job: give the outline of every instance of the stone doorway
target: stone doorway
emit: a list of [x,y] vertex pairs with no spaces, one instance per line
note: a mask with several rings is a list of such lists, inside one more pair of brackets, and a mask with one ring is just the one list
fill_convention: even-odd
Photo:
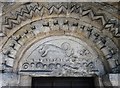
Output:
[[32,88],[95,88],[94,79],[93,77],[33,77],[32,80]]
[[[2,75],[3,82],[3,86],[31,86],[31,77],[72,77],[89,77],[98,76],[98,84],[102,86],[111,86],[109,75],[111,73],[116,74],[120,72],[120,67],[119,52],[120,48],[119,43],[120,34],[118,26],[119,25],[118,18],[118,6],[113,7],[113,5],[108,5],[111,3],[94,3],[89,2],[87,3],[77,2],[72,3],[68,2],[56,2],[52,3],[48,2],[33,2],[35,3],[29,2],[31,3],[3,3],[2,8],[3,6],[1,18],[3,20],[1,21],[2,25],[0,32],[0,40],[4,40],[0,42],[0,57],[3,57],[0,63],[1,71],[0,77]],[[56,79],[53,83],[61,79],[55,78]],[[64,82],[65,78],[60,82]],[[72,81],[74,79],[69,79]],[[68,83],[71,84],[73,83]],[[53,87],[55,86],[50,86]]]

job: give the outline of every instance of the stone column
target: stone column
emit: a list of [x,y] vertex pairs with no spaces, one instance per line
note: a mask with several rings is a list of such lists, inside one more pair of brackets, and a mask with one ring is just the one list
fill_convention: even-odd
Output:
[[103,76],[102,79],[102,80],[104,87],[112,87],[112,86],[111,82],[109,78],[109,74],[107,74]]
[[92,76],[94,77],[94,81],[96,88],[104,88],[103,82],[101,76],[94,75],[96,76]]
[[31,83],[32,77],[31,77],[28,75],[20,75],[20,86],[26,86],[30,87],[31,85]]
[[103,82],[101,77],[98,77],[96,81],[99,83],[98,88],[104,88]]

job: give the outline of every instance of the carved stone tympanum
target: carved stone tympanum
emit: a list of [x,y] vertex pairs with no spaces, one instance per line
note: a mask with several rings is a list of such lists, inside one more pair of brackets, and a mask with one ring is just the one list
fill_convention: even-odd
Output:
[[68,36],[53,36],[44,39],[36,43],[29,48],[25,53],[19,67],[20,73],[22,73],[36,76],[40,75],[53,76],[86,76],[95,74],[99,75],[104,74],[104,68],[101,61],[99,59],[96,53],[84,42],[77,38]]

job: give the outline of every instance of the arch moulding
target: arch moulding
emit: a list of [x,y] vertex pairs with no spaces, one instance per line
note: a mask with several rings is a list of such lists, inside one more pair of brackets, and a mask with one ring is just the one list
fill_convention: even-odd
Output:
[[3,57],[3,67],[4,72],[10,72],[17,73],[20,75],[28,75],[33,77],[38,76],[94,76],[96,75],[101,77],[109,73],[117,73],[120,71],[119,67],[120,63],[118,56],[119,56],[119,48],[118,41],[120,37],[118,26],[118,18],[114,17],[111,13],[108,12],[104,13],[104,10],[99,11],[99,7],[101,7],[100,3],[98,3],[98,8],[96,8],[96,3],[92,3],[92,6],[87,3],[39,3],[25,3],[16,8],[11,8],[14,9],[11,14],[9,10],[3,15],[2,36],[0,36],[4,40],[0,42],[1,46],[1,54]]

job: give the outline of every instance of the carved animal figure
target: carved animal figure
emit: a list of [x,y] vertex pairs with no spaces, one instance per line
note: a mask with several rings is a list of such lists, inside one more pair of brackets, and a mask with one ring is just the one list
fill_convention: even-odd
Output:
[[42,58],[55,59],[63,60],[63,59],[67,58],[67,56],[64,50],[57,46],[50,44],[45,44],[41,46],[40,46],[38,51],[40,55]]

